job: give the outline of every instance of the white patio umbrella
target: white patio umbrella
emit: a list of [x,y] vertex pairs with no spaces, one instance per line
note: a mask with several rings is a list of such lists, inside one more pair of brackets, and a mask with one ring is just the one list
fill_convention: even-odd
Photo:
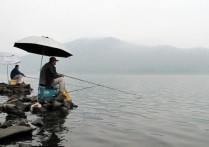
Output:
[[8,65],[11,65],[16,64],[20,62],[21,62],[21,61],[20,57],[15,54],[11,53],[0,53],[0,64],[5,65],[7,65],[7,80],[9,80],[8,73]]

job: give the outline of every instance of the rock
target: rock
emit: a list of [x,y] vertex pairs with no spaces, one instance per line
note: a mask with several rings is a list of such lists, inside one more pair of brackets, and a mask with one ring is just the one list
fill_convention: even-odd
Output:
[[7,113],[8,114],[12,114],[9,112],[14,111],[16,110],[16,105],[12,104],[3,104],[3,112]]
[[38,100],[38,96],[34,96],[30,97],[32,103],[39,101]]
[[33,111],[33,109],[37,107],[39,107],[39,108],[43,106],[38,102],[34,103],[36,104],[31,105],[30,110],[32,113]]
[[31,89],[30,84],[26,84],[24,88],[26,88]]
[[63,103],[62,103],[55,101],[54,102],[54,108],[57,109],[61,107],[62,105],[63,107]]
[[16,123],[16,126],[30,126],[27,121],[26,119],[24,119],[20,120],[20,121]]
[[6,116],[6,120],[14,120],[19,118],[19,116],[13,114],[9,114]]
[[19,101],[19,99],[10,99],[5,103],[9,104],[13,104],[15,102]]
[[62,94],[60,94],[54,99],[59,102],[65,102],[63,101],[67,98]]
[[30,111],[30,108],[32,104],[31,102],[24,102],[23,104],[26,106],[25,111]]
[[42,113],[40,114],[47,112],[47,110],[43,107],[34,107],[32,112],[35,114],[37,114]]
[[18,101],[15,103],[18,110],[25,111],[27,107],[25,104],[19,101]]
[[79,106],[77,105],[72,102],[73,107],[76,108]]
[[3,104],[3,110],[8,108],[9,109],[16,109],[16,105],[14,104]]
[[52,104],[53,106],[54,100],[52,99],[47,99],[49,98],[45,99],[45,101],[43,102],[50,104]]
[[23,97],[23,102],[31,102],[32,100],[32,99],[27,97]]
[[71,109],[79,107],[76,105],[71,101],[64,101],[64,105],[67,109]]
[[0,104],[0,114],[3,110],[3,104]]
[[11,114],[16,115],[22,118],[26,118],[26,116],[24,112],[13,107],[7,107],[9,106],[5,107],[4,107],[3,111],[7,113],[7,114]]
[[73,108],[72,103],[73,102],[65,101],[64,102],[64,106],[68,109],[72,109]]
[[22,88],[23,88],[27,85],[23,82],[21,83],[20,83],[19,87]]
[[12,121],[8,120],[10,121],[5,121],[0,127],[1,128],[6,128],[12,126]]
[[31,147],[31,145],[30,144],[18,143],[18,147]]
[[45,109],[50,110],[54,109],[53,108],[53,105],[48,103],[46,103],[42,105]]
[[25,133],[32,135],[32,130],[34,130],[30,127],[22,126],[12,126],[10,127],[9,127],[5,129],[0,130],[0,140],[11,137],[16,135],[23,134],[27,134]]
[[27,118],[27,117],[23,111],[19,110],[14,113],[14,114],[20,117],[21,118]]
[[37,118],[36,120],[31,123],[34,125],[40,127],[43,125],[43,120],[42,122],[41,118]]
[[61,110],[63,115],[65,115],[69,114],[68,109],[65,107],[61,107],[60,110]]
[[0,93],[7,94],[14,94],[18,93],[16,94],[23,92],[25,94],[31,94],[29,93],[33,90],[31,89],[29,83],[27,86],[24,82],[20,84],[12,85],[4,84],[0,83]]

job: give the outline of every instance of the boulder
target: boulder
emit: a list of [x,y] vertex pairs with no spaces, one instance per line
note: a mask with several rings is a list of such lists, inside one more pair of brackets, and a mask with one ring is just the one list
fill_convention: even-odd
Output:
[[3,110],[3,104],[0,104],[0,114]]
[[38,100],[38,96],[34,96],[30,97],[32,103],[39,101]]
[[56,101],[54,101],[54,109],[59,109],[62,105],[63,107],[63,103]]
[[36,114],[40,114],[45,113],[48,111],[43,107],[34,107],[32,111],[32,113]]
[[31,102],[32,100],[32,99],[27,97],[23,97],[23,102]]
[[12,121],[5,121],[0,127],[1,128],[6,128],[12,126]]
[[23,119],[19,121],[16,123],[16,126],[31,126],[27,123],[29,122],[25,119]]
[[[16,115],[21,118],[26,118],[26,116],[24,112],[15,108],[16,107],[12,107],[7,105],[8,106],[4,107],[3,111],[8,114],[11,114]],[[13,104],[8,104],[11,105]]]
[[15,120],[19,118],[19,116],[12,114],[7,114],[6,119],[7,120]]
[[26,134],[26,133],[32,135],[32,130],[34,130],[30,127],[22,126],[12,126],[10,127],[9,127],[5,129],[0,130],[0,140],[7,138],[12,137],[16,135],[23,134],[23,133]]
[[61,102],[63,103],[66,98],[63,94],[59,94],[55,99],[56,101]]
[[15,103],[18,110],[25,111],[27,107],[28,106],[23,103],[19,101],[18,101]]
[[37,118],[36,120],[31,123],[34,125],[40,127],[43,125],[43,122],[41,118]]
[[61,107],[60,109],[63,115],[68,115],[69,113],[68,109],[65,107]]
[[3,103],[3,110],[7,108],[10,109],[16,109],[16,105],[14,104],[9,104],[5,103],[4,105]]

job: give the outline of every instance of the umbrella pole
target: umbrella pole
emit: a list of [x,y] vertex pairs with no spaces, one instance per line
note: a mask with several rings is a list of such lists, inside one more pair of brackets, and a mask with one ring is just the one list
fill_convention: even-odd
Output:
[[7,67],[7,81],[9,81],[8,72],[8,64]]
[[46,47],[43,47],[42,54],[41,63],[40,68],[40,70],[41,72],[43,58],[44,52],[44,48]]
[[40,70],[39,79],[40,79],[41,70],[42,66],[43,57],[44,53],[44,46],[43,48],[41,60]]
[[40,68],[40,72],[41,71],[43,58],[43,53],[42,55]]

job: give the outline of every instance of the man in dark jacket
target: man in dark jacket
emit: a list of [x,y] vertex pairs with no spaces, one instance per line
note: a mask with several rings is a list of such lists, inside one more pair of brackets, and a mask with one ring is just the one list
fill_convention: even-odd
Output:
[[56,63],[58,60],[54,57],[50,57],[49,62],[44,65],[41,70],[40,77],[39,85],[41,86],[50,87],[48,88],[56,86],[58,83],[59,85],[59,89],[60,93],[61,93],[66,97],[66,101],[67,101],[71,102],[73,107],[79,107],[73,103],[71,97],[65,88],[65,86],[64,75],[62,74],[58,74],[56,71],[56,66],[55,68]]
[[40,74],[40,78],[39,85],[41,86],[52,87],[57,86],[55,85],[59,84],[59,88],[60,92],[65,91],[65,86],[64,75],[60,74],[59,75],[56,71],[56,67],[55,66],[57,61],[58,61],[55,57],[51,57],[49,60],[49,62],[44,65],[41,70]]
[[21,72],[19,70],[19,65],[15,65],[15,67],[11,72],[10,76],[12,80],[17,80],[17,83],[20,83],[22,79],[23,76],[26,76]]

